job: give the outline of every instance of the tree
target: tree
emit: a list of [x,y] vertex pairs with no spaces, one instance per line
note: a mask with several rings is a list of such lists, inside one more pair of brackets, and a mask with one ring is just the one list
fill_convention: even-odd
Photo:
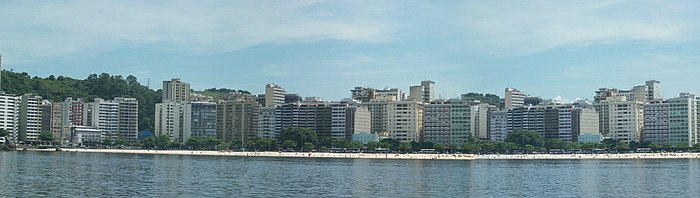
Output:
[[504,146],[506,150],[506,152],[512,153],[515,150],[519,148],[520,147],[516,144],[511,142],[509,142],[504,145]]
[[652,143],[648,145],[648,149],[649,148],[654,151],[660,150],[659,149],[660,147],[661,146],[655,143]]
[[403,142],[405,143],[400,143],[399,147],[398,145],[398,150],[403,151],[408,151],[412,149],[412,147],[410,143],[407,143]]
[[351,141],[347,144],[347,148],[363,148],[364,146],[361,142],[357,141]]
[[540,147],[544,146],[544,138],[541,137],[538,132],[532,131],[512,131],[514,132],[510,133],[506,139],[506,142],[509,142],[517,144],[521,146],[522,149],[526,145],[531,145],[535,147]]
[[524,146],[524,150],[528,153],[531,153],[536,149],[535,146],[528,144]]
[[473,153],[481,148],[476,144],[468,143],[462,146],[462,150],[467,153]]
[[284,148],[288,149],[295,148],[297,147],[297,143],[295,141],[291,140],[284,140],[282,146]]
[[[6,139],[9,135],[9,132],[4,129],[0,128],[0,137],[6,137]],[[7,142],[9,142],[8,140]]]
[[399,150],[399,148],[398,148],[401,143],[397,140],[392,139],[390,138],[386,138],[388,139],[383,139],[379,142],[384,143],[389,146],[385,147],[388,148],[392,150]]
[[315,149],[315,145],[313,143],[309,142],[305,142],[304,145],[304,150],[309,151],[311,151]]
[[560,139],[556,139],[557,138],[553,139],[546,139],[545,142],[546,148],[551,149],[563,149],[567,147],[567,143]]
[[445,147],[440,144],[435,144],[433,148],[438,152],[443,152],[444,148]]
[[46,131],[39,133],[38,139],[43,142],[53,142],[55,138],[54,137],[52,133],[47,131]]
[[453,144],[451,144],[447,147],[449,147],[451,153],[454,153],[457,148],[457,145]]
[[612,139],[604,139],[602,142],[602,146],[603,144],[604,148],[609,149],[614,149],[616,145],[617,145],[619,141]]
[[295,142],[297,146],[297,148],[305,145],[306,142],[310,143],[314,145],[318,145],[319,143],[318,136],[317,138],[316,132],[306,128],[286,128],[282,130],[282,131],[277,137],[279,142],[283,142],[283,143],[288,140],[291,140]]

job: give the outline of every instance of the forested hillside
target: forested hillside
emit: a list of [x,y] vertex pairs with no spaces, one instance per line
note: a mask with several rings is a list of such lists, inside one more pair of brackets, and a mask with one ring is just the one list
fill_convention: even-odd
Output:
[[503,99],[502,99],[498,96],[494,94],[490,94],[472,93],[462,94],[461,98],[465,100],[479,100],[479,101],[493,105],[497,107],[502,108]]
[[130,97],[137,98],[139,102],[139,130],[153,129],[154,126],[155,104],[161,102],[161,90],[155,91],[139,83],[136,77],[130,75],[125,78],[120,75],[111,76],[110,74],[103,73],[99,75],[95,74],[91,74],[84,80],[73,79],[69,77],[60,76],[56,77],[52,75],[46,78],[35,77],[31,77],[26,72],[18,73],[10,71],[2,71],[2,90],[8,94],[23,95],[21,94],[32,93],[37,94],[50,101],[63,101],[68,97],[77,98],[81,98],[90,103],[95,98],[101,98],[110,100],[116,97]]

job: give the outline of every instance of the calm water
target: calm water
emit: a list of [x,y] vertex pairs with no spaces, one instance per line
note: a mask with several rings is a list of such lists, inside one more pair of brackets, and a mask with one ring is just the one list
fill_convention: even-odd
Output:
[[58,197],[113,197],[117,196],[138,197],[373,197],[591,197],[700,197],[700,159],[666,160],[622,160],[618,161],[592,160],[579,161],[573,160],[546,161],[542,160],[515,161],[420,161],[349,159],[300,159],[149,155],[43,152],[0,152],[0,197]]

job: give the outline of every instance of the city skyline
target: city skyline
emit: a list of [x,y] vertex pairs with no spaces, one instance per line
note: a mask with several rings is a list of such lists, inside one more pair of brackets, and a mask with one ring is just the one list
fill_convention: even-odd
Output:
[[256,93],[264,93],[265,84],[274,83],[284,87],[287,92],[336,100],[350,97],[349,90],[357,86],[368,86],[376,88],[395,87],[407,93],[410,86],[417,85],[423,80],[435,81],[435,98],[453,98],[467,92],[492,93],[503,97],[504,87],[514,87],[530,95],[546,98],[562,97],[568,100],[579,98],[593,99],[595,89],[603,87],[627,89],[652,79],[661,81],[661,96],[673,97],[682,92],[700,93],[694,85],[694,74],[700,73],[700,46],[698,15],[694,11],[700,4],[690,1],[662,2],[619,1],[574,3],[570,2],[346,2],[300,1],[279,3],[265,2],[153,2],[121,1],[29,2],[9,1],[0,8],[0,18],[22,20],[5,20],[0,26],[0,51],[3,55],[3,69],[26,72],[33,76],[63,75],[81,79],[92,73],[133,74],[145,85],[150,79],[151,88],[157,90],[160,82],[179,77],[197,90],[215,87],[247,90]]

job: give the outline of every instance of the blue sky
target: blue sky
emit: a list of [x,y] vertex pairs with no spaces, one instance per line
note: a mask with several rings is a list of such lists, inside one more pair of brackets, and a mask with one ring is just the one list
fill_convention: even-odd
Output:
[[451,98],[467,92],[495,93],[502,96],[504,87],[515,87],[529,94],[546,98],[561,97],[565,99],[592,98],[596,89],[602,87],[630,88],[649,79],[661,80],[662,95],[672,97],[681,92],[700,93],[698,82],[700,67],[700,3],[696,1],[203,1],[5,1],[0,2],[0,51],[3,55],[3,68],[45,77],[52,74],[82,79],[93,73],[132,74],[145,84],[150,78],[151,88],[158,89],[162,81],[177,77],[189,83],[197,90],[214,87],[222,87],[262,92],[266,83],[275,83],[303,96],[317,96],[331,101],[349,97],[349,90],[355,86],[398,87],[405,91],[428,78],[436,82],[437,96]]

